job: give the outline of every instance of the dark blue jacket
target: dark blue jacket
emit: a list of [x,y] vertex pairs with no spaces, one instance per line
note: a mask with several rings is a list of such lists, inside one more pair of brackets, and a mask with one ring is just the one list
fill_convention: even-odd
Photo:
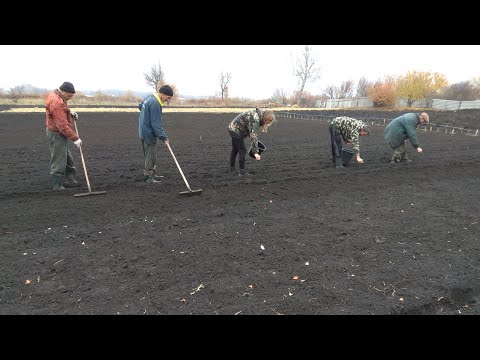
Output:
[[390,121],[386,127],[384,131],[384,136],[389,145],[393,148],[396,148],[403,144],[406,139],[409,139],[411,143],[414,148],[418,148],[419,145],[416,134],[416,129],[420,122],[420,113],[407,113]]
[[139,136],[146,144],[155,144],[159,137],[163,142],[168,138],[163,127],[162,110],[162,106],[154,95],[150,93],[139,105],[140,112],[139,119]]

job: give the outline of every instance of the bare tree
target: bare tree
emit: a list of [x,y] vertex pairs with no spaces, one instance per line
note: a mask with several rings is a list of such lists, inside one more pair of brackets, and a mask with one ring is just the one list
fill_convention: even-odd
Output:
[[480,76],[476,77],[474,77],[471,82],[472,82],[473,87],[476,99],[480,99]]
[[441,89],[441,91],[437,92],[436,96],[446,99],[451,100],[464,101],[468,101],[475,100],[477,94],[476,94],[474,86],[470,81],[465,81],[453,84],[445,88]]
[[480,88],[480,76],[476,77],[473,77],[471,81],[472,83],[475,88]]
[[25,95],[26,91],[26,86],[24,85],[19,85],[12,88],[8,91],[8,95],[13,102],[15,103]]
[[350,98],[353,96],[354,86],[354,81],[350,80],[346,80],[348,81],[343,81],[340,86],[339,91],[338,98],[344,99],[349,98]]
[[288,101],[288,98],[284,90],[282,89],[276,89],[271,99],[273,102],[280,103],[284,105],[287,105]]
[[333,99],[337,98],[338,91],[336,86],[332,85],[328,85],[323,92],[323,96],[327,97],[329,99]]
[[148,85],[152,87],[156,90],[165,84],[164,73],[162,70],[160,63],[157,65],[153,65],[148,73],[144,73],[144,77],[147,84]]
[[302,98],[303,92],[307,83],[315,81],[319,79],[320,75],[320,68],[315,66],[316,62],[316,59],[312,57],[311,51],[312,49],[307,44],[300,58],[297,59],[297,64],[294,70],[294,74],[298,79],[300,89],[296,92],[297,96],[297,100]]
[[224,99],[228,98],[228,86],[230,82],[231,78],[231,73],[225,73],[221,72],[219,79],[220,80],[221,94],[222,99]]
[[357,83],[356,94],[357,97],[367,97],[368,95],[368,88],[372,86],[373,84],[366,79],[365,77],[361,77]]

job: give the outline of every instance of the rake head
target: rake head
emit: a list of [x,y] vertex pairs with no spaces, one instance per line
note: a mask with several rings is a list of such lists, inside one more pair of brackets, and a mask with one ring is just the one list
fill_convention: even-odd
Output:
[[82,193],[74,194],[75,197],[79,197],[93,195],[97,195],[106,194],[106,191],[96,191],[92,192]]
[[202,189],[197,189],[199,190],[193,190],[183,191],[179,193],[182,196],[190,196],[201,195],[202,191]]

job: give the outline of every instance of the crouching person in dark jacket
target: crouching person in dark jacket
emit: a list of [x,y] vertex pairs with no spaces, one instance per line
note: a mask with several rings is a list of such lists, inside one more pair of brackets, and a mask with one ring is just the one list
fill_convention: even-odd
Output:
[[384,137],[394,152],[390,162],[393,164],[402,162],[411,162],[412,160],[408,158],[406,151],[406,140],[409,140],[412,145],[415,149],[417,153],[422,153],[423,151],[419,144],[416,134],[416,129],[420,124],[429,122],[429,115],[424,112],[422,113],[407,113],[391,120],[384,130]]

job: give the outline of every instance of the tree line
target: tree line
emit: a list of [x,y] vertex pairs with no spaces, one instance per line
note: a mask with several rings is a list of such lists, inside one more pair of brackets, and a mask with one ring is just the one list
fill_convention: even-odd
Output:
[[[329,84],[320,90],[320,94],[313,94],[306,90],[308,84],[315,84],[321,77],[321,70],[318,59],[312,55],[312,47],[306,44],[301,54],[297,57],[293,72],[298,84],[298,89],[289,94],[283,89],[275,89],[271,97],[261,102],[286,106],[314,107],[319,99],[323,104],[326,100],[337,99],[345,99],[359,97],[369,97],[373,102],[375,107],[390,107],[394,105],[397,97],[405,99],[409,108],[418,100],[435,98],[449,100],[466,101],[480,99],[480,76],[459,83],[449,84],[445,75],[435,72],[408,71],[406,74],[398,76],[385,76],[372,82],[363,76],[358,81],[350,80],[343,81],[338,85]],[[156,90],[167,83],[164,72],[159,62],[143,74],[146,84]],[[217,96],[219,101],[225,104],[239,102],[229,98],[229,89],[233,74],[229,72],[220,72],[218,79],[218,87],[219,91]],[[26,97],[33,97],[28,93],[26,84],[12,87],[5,95],[14,102]],[[128,91],[119,98],[126,101],[140,101],[131,91]],[[174,82],[167,82],[174,90],[173,103],[178,102],[180,91]],[[93,95],[95,99],[104,101],[113,100],[100,91]]]

